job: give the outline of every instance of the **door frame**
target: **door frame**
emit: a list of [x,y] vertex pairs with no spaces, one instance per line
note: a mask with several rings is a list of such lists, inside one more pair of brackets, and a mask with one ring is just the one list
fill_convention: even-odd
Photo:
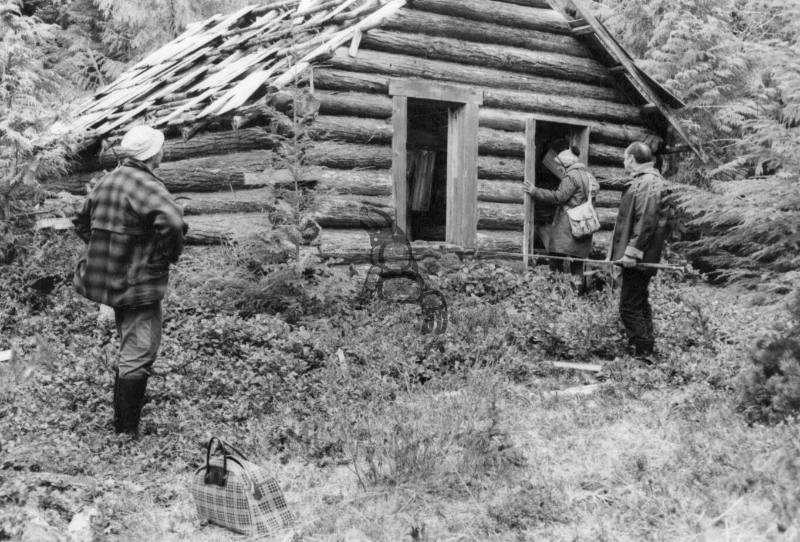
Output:
[[483,91],[467,87],[443,83],[402,79],[389,79],[389,95],[393,98],[392,119],[393,134],[392,151],[392,171],[393,201],[395,209],[395,225],[407,235],[409,230],[407,164],[408,98],[441,102],[448,106],[447,177],[446,242],[470,249],[475,247],[477,227],[477,168],[478,146],[478,110],[483,102]]
[[[530,115],[525,118],[525,165],[524,172],[525,180],[536,186],[536,133],[538,123],[559,124],[572,127],[572,132],[570,138],[571,145],[577,145],[581,152],[579,158],[587,167],[589,162],[589,149],[591,125],[581,121],[542,115],[543,116]],[[526,191],[524,202],[523,239],[522,241],[523,267],[527,269],[529,257],[534,252],[535,230],[535,206],[532,198]]]

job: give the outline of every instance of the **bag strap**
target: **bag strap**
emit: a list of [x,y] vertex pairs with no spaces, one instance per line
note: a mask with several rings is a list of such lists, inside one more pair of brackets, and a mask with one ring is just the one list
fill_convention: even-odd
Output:
[[[207,450],[204,481],[207,485],[212,483],[224,487],[227,480],[227,465],[228,455],[225,450],[223,443],[218,437],[212,437],[207,444]],[[223,461],[222,472],[218,471],[219,467],[216,467],[212,470],[210,463],[210,459],[212,448],[215,441],[218,447],[222,450]]]
[[238,449],[226,441],[220,441],[222,446],[226,449],[229,450],[233,452],[243,459],[247,461],[249,461],[247,457]]

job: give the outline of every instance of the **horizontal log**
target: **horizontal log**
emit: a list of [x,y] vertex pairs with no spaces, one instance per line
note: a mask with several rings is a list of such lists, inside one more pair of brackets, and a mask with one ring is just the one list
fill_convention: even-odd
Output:
[[[411,242],[412,252],[415,260],[419,261],[429,258],[436,258],[448,254],[455,254],[461,257],[491,258],[494,253],[521,253],[522,232],[503,230],[478,230],[476,236],[476,250],[466,251],[455,245],[437,241],[423,241],[419,240]],[[370,263],[371,248],[369,234],[362,229],[324,229],[320,237],[319,254],[325,258],[336,259],[343,264],[357,264]],[[598,232],[593,237],[593,257],[601,259],[610,241],[610,232]]]
[[589,148],[589,153],[590,161],[597,164],[623,166],[625,148],[602,144],[592,143]]
[[392,114],[392,104],[390,96],[362,93],[349,92],[343,93],[315,92],[315,97],[320,100],[320,108],[319,113],[323,115],[331,115],[354,116],[374,118],[390,118]]
[[449,61],[560,79],[612,86],[613,82],[606,68],[593,59],[540,51],[532,51],[520,48],[471,42],[456,39],[380,30],[369,31],[362,39],[361,48],[433,59]]
[[[599,100],[495,89],[485,89],[484,94],[484,105],[479,110],[479,122],[482,126],[509,131],[524,131],[518,127],[525,117],[554,114],[575,115],[587,119],[615,121],[625,124],[635,124],[639,122],[638,111],[635,107]],[[382,119],[391,117],[391,98],[387,96],[353,92],[316,91],[315,95],[321,102],[320,114],[378,118]],[[602,126],[598,125],[598,138],[611,125],[605,122]],[[590,121],[583,125],[593,125]]]
[[[279,143],[280,138],[263,127],[250,127],[245,129],[214,132],[204,132],[186,141],[182,139],[166,139],[164,145],[164,162],[171,162],[196,157],[201,157],[259,149],[272,149]],[[106,169],[113,169],[118,164],[118,146],[105,150],[102,154],[89,156],[72,169],[76,172],[88,172]]]
[[[324,258],[337,259],[344,264],[357,264],[370,263],[371,248],[369,232],[359,228],[335,229],[329,228],[323,230],[320,236],[319,254]],[[455,245],[434,241],[413,241],[411,244],[413,257],[417,262],[429,258],[437,258],[447,254],[455,254],[460,257],[469,252]],[[391,259],[390,255],[387,259]]]
[[263,213],[240,213],[236,214],[210,214],[185,217],[189,228],[186,238],[186,243],[193,245],[203,245],[224,244],[239,241],[255,235],[266,234],[273,229],[267,214]]
[[[479,178],[478,185],[478,200],[488,202],[521,204],[524,202],[523,195],[523,187],[522,182],[518,181],[484,180]],[[601,190],[594,199],[594,205],[598,208],[616,208],[620,205],[621,195],[620,191],[605,190]]]
[[472,20],[467,23],[462,17],[426,12],[410,9],[401,9],[382,24],[382,29],[435,36],[455,38],[475,42],[518,47],[527,49],[558,53],[581,57],[591,56],[588,49],[571,35],[562,35],[516,26],[502,25]]
[[415,0],[413,5],[415,9],[447,15],[451,15],[479,21],[488,22],[516,28],[525,28],[561,34],[570,34],[570,28],[563,16],[551,8],[546,9],[516,5],[499,1],[485,0]]
[[[484,155],[478,157],[478,174],[480,178],[490,180],[512,180],[521,181],[524,177],[524,160],[516,157],[488,156]],[[594,164],[590,159],[589,169],[599,182],[601,189],[608,190],[624,190],[628,177],[623,169]]]
[[340,141],[367,144],[391,144],[393,131],[392,126],[387,120],[361,117],[350,117],[327,115],[319,115],[310,127],[310,136],[317,140]]
[[[391,198],[335,197],[320,198],[316,203],[312,216],[321,226],[340,228],[362,226],[361,210],[365,205],[375,207],[383,210],[391,215],[393,211]],[[477,205],[478,209],[478,229],[500,229],[521,230],[523,225],[524,209],[521,204],[487,202],[479,201]],[[612,229],[617,213],[617,208],[598,208],[597,210],[603,229]]]
[[392,192],[392,183],[391,172],[387,170],[342,170],[322,168],[316,168],[316,173],[311,176],[316,183],[317,190],[322,198],[325,193],[336,194],[347,194],[367,196],[389,196]]
[[[252,151],[163,163],[156,173],[163,179],[167,188],[172,192],[212,192],[270,185],[274,182],[271,176],[275,168],[281,168],[279,158],[272,150],[255,150]],[[387,169],[391,167],[391,148],[387,146],[349,144],[330,141],[318,141],[305,154],[308,165],[344,169]],[[100,173],[80,174],[52,180],[47,183],[48,188],[76,193],[83,193],[85,184]]]
[[268,213],[275,210],[275,192],[272,187],[258,189],[215,192],[186,192],[173,194],[175,198],[184,208],[185,216],[220,213]]
[[[492,229],[501,230],[505,229],[514,230],[522,230],[524,218],[524,207],[518,204],[478,202],[478,229]],[[596,210],[603,230],[613,229],[614,223],[617,213],[617,208],[597,208]]]
[[515,91],[500,89],[485,89],[484,94],[484,111],[488,108],[570,116],[576,116],[593,119],[631,124],[641,124],[641,119],[638,108],[630,105],[589,98],[582,98],[551,94]]
[[[501,252],[521,254],[523,231],[498,230],[484,230],[478,229],[476,242],[478,249],[478,256]],[[598,231],[593,236],[593,241],[592,258],[603,258],[611,240],[612,231]]]
[[[387,94],[389,87],[389,78],[385,75],[324,67],[313,67],[314,91],[322,90],[351,91],[364,93]],[[349,51],[344,48],[339,48],[335,54],[341,53],[349,57]],[[359,57],[364,53],[360,52]],[[325,64],[330,65],[331,61]]]
[[[542,121],[561,124],[584,126],[589,126],[591,130],[591,139],[595,142],[625,146],[632,142],[650,137],[657,137],[645,127],[607,122],[595,119],[556,114],[549,114],[535,113],[536,118]],[[525,119],[531,114],[524,111],[495,109],[484,107],[479,111],[479,121],[481,126],[512,132],[525,132]]]
[[315,71],[315,76],[319,77],[321,72],[321,79],[315,81],[316,88],[327,88],[332,87],[345,90],[384,92],[375,73],[391,77],[423,78],[438,81],[449,81],[467,84],[544,93],[551,93],[619,102],[625,100],[624,96],[615,89],[594,84],[571,81],[534,74],[516,73],[512,71],[445,60],[439,60],[365,49],[361,50],[356,57],[351,57],[346,48],[339,48],[327,64],[336,69],[364,73],[364,79],[360,81],[356,76],[342,77],[338,80],[326,74],[325,68],[320,68]]
[[[342,196],[336,197],[318,197],[314,204],[314,208],[309,214],[322,228],[355,228],[362,227],[362,209],[366,207],[382,210],[390,216],[394,216],[394,209],[391,197]],[[372,214],[373,220],[379,223],[384,222],[378,215]]]

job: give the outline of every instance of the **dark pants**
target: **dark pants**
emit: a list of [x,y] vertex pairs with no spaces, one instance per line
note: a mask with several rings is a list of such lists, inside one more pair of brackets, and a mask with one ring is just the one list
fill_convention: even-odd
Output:
[[652,353],[654,348],[654,330],[648,290],[649,284],[652,277],[652,273],[634,269],[623,269],[622,276],[619,312],[630,344],[638,355],[646,355]]
[[162,313],[161,302],[145,306],[115,309],[115,321],[120,340],[119,378],[132,378],[149,377],[160,346],[161,339]]
[[[551,259],[549,262],[550,271],[557,272],[570,273],[572,276],[572,282],[577,285],[583,285],[584,269],[584,262],[580,261],[560,260]],[[569,256],[565,254],[554,253],[553,256],[557,256],[561,258],[569,258]]]

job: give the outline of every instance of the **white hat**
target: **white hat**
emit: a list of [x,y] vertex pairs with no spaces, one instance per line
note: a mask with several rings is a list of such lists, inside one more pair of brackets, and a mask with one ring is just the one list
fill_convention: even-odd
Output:
[[132,128],[124,135],[120,145],[120,153],[126,156],[137,160],[144,161],[156,155],[161,149],[164,143],[165,138],[162,132],[145,125],[140,125]]

